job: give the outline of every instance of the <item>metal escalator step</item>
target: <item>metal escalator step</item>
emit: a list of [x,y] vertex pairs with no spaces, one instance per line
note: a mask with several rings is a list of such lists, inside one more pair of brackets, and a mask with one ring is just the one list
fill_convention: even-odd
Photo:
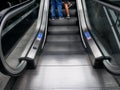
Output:
[[73,42],[73,43],[77,42],[81,42],[80,37],[79,35],[48,35],[47,38],[47,42]]
[[[77,12],[76,9],[71,9],[69,10],[70,12],[70,16],[73,17],[77,16]],[[62,11],[63,12],[63,16],[66,17],[66,13],[64,8]],[[49,14],[50,15],[51,15],[50,11]],[[57,9],[56,12],[57,14]]]
[[47,42],[44,48],[43,52],[46,54],[86,54],[85,50],[80,42],[72,43],[74,42],[68,42],[70,43],[66,42]]
[[71,35],[75,34],[78,34],[79,32],[79,27],[77,26],[49,26],[48,30],[48,34],[50,34],[55,35],[53,34],[58,35],[64,35],[73,34]]
[[53,20],[49,19],[49,25],[56,26],[64,26],[68,25],[69,27],[69,25],[73,26],[78,24],[78,20],[77,17],[71,17],[70,19],[66,19],[66,18],[60,20],[60,19]]
[[[77,12],[76,9],[71,9],[69,10],[70,12],[70,16],[73,17],[77,16]],[[64,8],[63,10],[63,14],[65,18],[66,17],[66,13]]]
[[80,54],[74,55],[76,54],[70,55],[51,55],[41,54],[41,57],[40,57],[37,65],[47,65],[54,66],[52,65],[59,66],[69,66],[76,65],[74,66],[81,65],[86,65],[91,66],[91,64],[89,58],[87,54],[85,55],[78,55]]

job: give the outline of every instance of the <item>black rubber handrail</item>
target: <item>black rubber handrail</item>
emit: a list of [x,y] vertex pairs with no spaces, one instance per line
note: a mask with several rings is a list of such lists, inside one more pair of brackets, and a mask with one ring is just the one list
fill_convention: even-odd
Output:
[[120,67],[118,65],[114,65],[110,62],[111,61],[106,59],[102,61],[104,62],[103,63],[105,67],[108,71],[109,72],[114,75],[120,75]]
[[[78,17],[79,18],[81,22],[80,25],[82,28],[83,33],[86,34],[84,33],[89,32],[90,38],[90,40],[88,40],[86,39],[89,46],[92,52],[94,57],[96,57],[94,58],[99,60],[100,58],[104,58],[103,57],[100,51],[98,46],[95,41],[93,33],[91,33],[91,29],[92,30],[89,24],[88,23],[89,19],[88,21],[87,15],[88,16],[86,12],[86,7],[85,9],[84,4],[85,0],[77,0],[77,3],[81,2],[82,3],[77,5],[78,7],[78,14],[80,13],[80,15],[78,15]],[[87,45],[86,44],[86,46],[87,46]],[[93,48],[93,46],[94,46],[94,47]],[[94,52],[94,50],[95,50],[95,51]],[[96,52],[97,52],[97,53],[96,54]],[[93,64],[94,66],[94,63]]]
[[[40,3],[40,7],[38,16],[37,21],[36,29],[35,32],[26,46],[19,59],[20,61],[23,60],[29,61],[30,57],[29,59],[27,56],[31,49],[36,39],[38,33],[39,33],[41,25],[43,22],[43,16],[45,16],[44,10],[45,6],[45,0],[42,0]],[[32,67],[32,66],[31,65],[31,67]]]
[[2,33],[2,37],[3,37],[9,32],[17,25],[21,22],[27,17],[34,11],[38,8],[38,5],[34,6],[36,7],[30,9],[24,14],[20,16],[20,17],[10,24],[5,28],[4,29]]
[[[103,63],[105,67],[107,70],[108,71],[112,74],[115,75],[120,75],[120,67],[118,65],[114,65],[109,61],[111,60],[105,60],[107,59],[103,60]],[[115,11],[120,13],[120,7],[113,5],[110,4],[106,2],[99,0],[92,0],[100,4],[105,7],[109,8]]]
[[1,22],[5,16],[6,14],[15,9],[21,7],[26,4],[33,1],[28,0],[26,1],[25,1],[19,4],[13,6],[5,9],[0,12],[0,25],[1,23]]
[[[44,48],[42,47],[44,47],[47,35],[48,20],[49,6],[49,0],[44,0],[43,14],[41,18],[41,16],[38,17],[37,29],[36,27],[37,31],[39,28],[39,30],[31,47],[29,51],[26,55],[27,56],[23,58],[22,56],[21,59],[29,61],[28,62],[28,67],[33,69],[36,68],[38,59],[35,59],[37,55],[37,52],[42,49]],[[38,20],[42,20],[41,24],[39,26],[40,21]],[[42,4],[42,1],[41,2]]]
[[30,1],[29,3],[25,4],[20,7],[19,7],[14,10],[12,10],[8,12],[7,13],[4,17],[0,25],[0,51],[1,49],[0,54],[0,60],[1,58],[0,62],[0,66],[1,70],[0,68],[1,72],[3,72],[3,73],[11,76],[15,76],[21,74],[21,73],[25,68],[27,64],[27,61],[23,60],[19,63],[20,64],[16,66],[18,67],[14,68],[9,66],[6,61],[3,54],[2,47],[2,41],[1,43],[2,39],[2,31],[7,21],[13,17],[17,15],[28,8],[32,6],[36,3],[35,0]]
[[120,13],[120,7],[116,6],[106,2],[99,0],[92,0],[102,5],[103,6],[107,7]]

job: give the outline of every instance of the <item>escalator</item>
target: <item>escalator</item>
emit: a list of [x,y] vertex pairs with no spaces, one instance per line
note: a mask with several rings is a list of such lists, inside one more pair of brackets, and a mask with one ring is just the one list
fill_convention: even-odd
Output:
[[[78,8],[81,6],[82,8],[81,0],[71,0],[73,6],[70,9],[71,18],[67,19],[65,18],[61,20],[57,19],[53,22],[50,18],[50,14],[48,15],[49,10],[48,9],[49,4],[49,0],[45,0],[43,22],[42,20],[43,24],[41,24],[41,30],[38,34],[37,38],[33,44],[30,51],[24,59],[23,55],[24,56],[23,54],[20,59],[23,60],[27,60],[29,63],[28,68],[35,68],[36,66],[36,69],[31,69],[24,72],[22,76],[18,77],[18,78],[13,87],[13,90],[27,90],[25,89],[32,90],[38,90],[61,89],[61,90],[69,89],[90,90],[98,90],[96,89],[103,90],[117,89],[119,90],[119,86],[113,77],[104,69],[93,69],[93,63],[97,63],[97,62],[90,60],[92,55],[89,55],[89,50],[88,52],[86,48],[87,44],[85,44],[83,33],[80,25],[85,22],[80,22],[80,17],[79,13],[81,13]],[[95,56],[91,58],[94,58],[99,61],[102,57],[100,53],[100,56],[99,53],[94,52],[92,53],[96,55]],[[88,40],[91,41],[93,40],[89,32],[86,32],[85,34]],[[94,45],[94,49],[98,49],[94,44],[94,42],[91,44]],[[37,61],[37,66],[35,63],[33,60]],[[37,54],[38,55],[34,56],[33,52]],[[65,17],[65,11],[63,8],[64,15]],[[37,49],[41,49],[37,51],[36,52]],[[34,67],[31,66],[33,65]]]
[[[0,85],[3,87],[0,87],[1,90],[9,90],[11,85],[13,90],[36,90],[59,89],[68,89],[93,90],[120,90],[119,85],[119,77],[115,76],[115,77],[110,74],[111,72],[112,74],[117,73],[119,76],[119,67],[117,67],[119,64],[119,46],[115,47],[118,43],[116,43],[116,38],[114,35],[119,35],[119,31],[114,31],[118,34],[114,34],[109,25],[110,21],[108,15],[114,20],[113,13],[116,15],[120,15],[115,12],[102,7],[101,3],[88,0],[71,0],[72,6],[70,9],[71,18],[67,19],[65,18],[61,20],[57,19],[53,21],[50,18],[50,0],[42,0],[40,1],[38,18],[31,26],[23,37],[17,41],[16,38],[18,35],[14,36],[21,27],[13,32],[12,28],[17,27],[16,23],[17,24],[21,22],[24,24],[24,19],[30,24],[29,18],[25,19],[31,12],[33,16],[38,6],[35,2],[35,0],[32,1],[28,1],[24,3],[20,6],[8,8],[5,12],[5,14],[0,21],[0,42],[0,51],[1,49],[0,55],[1,61],[0,59],[0,64],[1,70],[5,75],[0,74],[0,80],[1,78]],[[15,38],[17,44],[13,42],[12,45],[8,45],[7,41],[8,42],[12,42],[13,40],[9,41],[8,38],[4,40],[3,36],[5,35],[8,37],[10,32],[11,38]],[[17,81],[10,83],[6,83],[8,82],[9,78],[13,78]],[[4,85],[10,84],[10,86],[8,85],[6,89],[4,89]],[[118,21],[116,21],[116,26],[120,25]],[[66,16],[64,8],[63,9],[64,17]],[[13,48],[9,51],[8,46]],[[6,75],[13,76],[12,77],[4,76]],[[7,19],[10,23],[7,23]],[[112,43],[110,37],[112,37]],[[20,77],[14,77],[18,75]],[[14,23],[10,21],[15,21]],[[30,10],[27,12],[25,11]],[[107,73],[106,68],[108,71]]]

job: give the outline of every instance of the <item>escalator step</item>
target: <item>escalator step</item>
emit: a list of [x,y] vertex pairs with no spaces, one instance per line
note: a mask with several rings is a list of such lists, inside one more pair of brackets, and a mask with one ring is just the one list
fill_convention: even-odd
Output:
[[[70,16],[73,17],[77,16],[77,12],[76,9],[71,9],[69,10],[70,12]],[[64,8],[63,11],[63,15],[66,16],[66,13]]]
[[53,20],[49,19],[49,25],[56,26],[64,26],[68,25],[69,27],[69,25],[73,26],[78,24],[78,19],[76,17],[72,17],[69,19],[64,19],[66,18],[59,20],[60,19]]
[[48,30],[48,34],[53,34],[54,35],[55,34],[60,35],[58,34],[62,35],[60,34],[64,35],[73,34],[71,35],[75,34],[78,34],[79,32],[79,27],[77,26],[49,26]]
[[78,35],[48,35],[47,38],[47,42],[71,42],[75,43],[76,42],[80,42],[81,40],[80,41],[80,36]]
[[[76,9],[70,9],[69,11],[70,11],[70,16],[73,17],[77,16],[77,12]],[[65,12],[65,9],[62,10],[63,14],[64,17],[66,17],[66,12]],[[49,15],[51,15],[51,13],[49,12]],[[56,12],[57,12],[57,9]],[[51,16],[50,16],[51,17]]]
[[80,42],[72,43],[74,42],[68,42],[70,43],[66,42],[50,42],[52,43],[47,42],[44,48],[44,51],[43,52],[47,54],[78,54],[76,53],[81,54],[85,54],[86,53],[85,50]]

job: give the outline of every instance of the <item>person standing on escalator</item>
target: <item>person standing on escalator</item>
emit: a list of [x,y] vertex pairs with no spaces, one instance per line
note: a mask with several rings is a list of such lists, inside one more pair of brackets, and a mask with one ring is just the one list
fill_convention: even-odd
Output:
[[63,19],[62,6],[62,0],[51,0],[51,19],[54,20],[56,19],[56,9],[57,7],[58,17],[60,20]]
[[65,10],[67,16],[65,17],[69,19],[70,18],[70,14],[69,7],[73,6],[72,5],[69,0],[63,0],[64,4]]

